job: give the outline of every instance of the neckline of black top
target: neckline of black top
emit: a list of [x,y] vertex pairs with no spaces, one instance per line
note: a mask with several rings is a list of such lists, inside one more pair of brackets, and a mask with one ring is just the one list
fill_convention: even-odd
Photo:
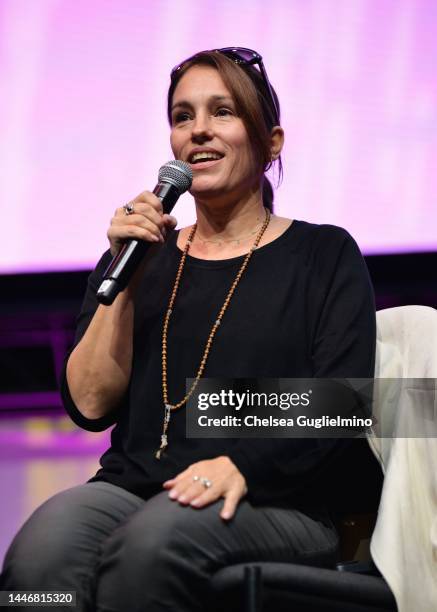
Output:
[[[219,268],[230,267],[242,262],[247,254],[240,255],[235,257],[217,260],[207,260],[192,256],[188,254],[185,262],[192,267],[213,268]],[[302,223],[301,221],[294,219],[290,225],[278,237],[266,244],[259,247],[254,251],[253,255],[258,257],[260,253],[265,253],[281,245],[295,229],[296,227]],[[169,238],[167,244],[171,250],[181,255],[183,251],[177,245],[177,241],[180,230],[175,230]]]

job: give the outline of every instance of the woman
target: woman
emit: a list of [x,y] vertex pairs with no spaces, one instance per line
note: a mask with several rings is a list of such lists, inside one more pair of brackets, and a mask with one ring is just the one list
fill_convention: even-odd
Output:
[[[338,545],[329,512],[359,508],[365,498],[374,507],[378,495],[367,484],[378,476],[376,464],[364,441],[240,439],[189,439],[185,437],[186,378],[363,377],[374,375],[375,322],[373,298],[365,265],[353,239],[343,229],[282,218],[272,214],[273,191],[263,173],[280,157],[285,135],[279,124],[279,106],[259,55],[240,48],[198,53],[172,71],[168,100],[173,156],[191,164],[194,176],[191,191],[196,205],[196,224],[173,233],[177,220],[163,213],[159,199],[146,191],[116,212],[108,232],[110,248],[93,271],[78,324],[75,346],[67,361],[63,392],[66,408],[76,424],[95,432],[115,423],[110,448],[101,459],[102,467],[88,483],[56,495],[37,510],[15,538],[4,562],[3,589],[76,589],[79,610],[182,611],[208,610],[208,579],[219,567],[247,560],[308,561],[320,565],[333,563]],[[162,245],[110,307],[98,306],[95,295],[105,268],[124,240],[132,237]],[[353,490],[356,474],[352,470],[361,470],[360,488]]]

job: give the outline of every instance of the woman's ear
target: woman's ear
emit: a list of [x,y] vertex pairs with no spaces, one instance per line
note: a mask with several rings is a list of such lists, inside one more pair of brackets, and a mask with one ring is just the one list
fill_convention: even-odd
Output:
[[271,160],[273,161],[277,159],[280,155],[284,144],[284,132],[283,128],[279,126],[275,126],[271,132],[270,146],[271,156]]

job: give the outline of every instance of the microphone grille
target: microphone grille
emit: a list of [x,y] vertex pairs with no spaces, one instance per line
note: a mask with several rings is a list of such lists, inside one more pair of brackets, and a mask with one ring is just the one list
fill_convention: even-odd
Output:
[[174,185],[178,189],[181,195],[191,187],[193,176],[192,170],[189,164],[180,160],[171,160],[159,168],[158,179],[159,183],[164,182],[168,182]]

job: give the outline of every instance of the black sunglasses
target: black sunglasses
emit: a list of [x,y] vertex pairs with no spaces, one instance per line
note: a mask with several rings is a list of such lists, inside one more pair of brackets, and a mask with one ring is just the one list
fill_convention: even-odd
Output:
[[[273,94],[272,87],[270,83],[260,54],[253,50],[241,47],[225,47],[227,48],[214,49],[213,52],[218,52],[228,57],[238,64],[253,66],[253,65],[257,65],[265,83],[275,114],[275,123],[279,125],[279,110],[275,98]],[[177,73],[187,62],[196,57],[198,53],[186,59],[178,65],[173,68],[171,72],[171,80],[173,80]]]

